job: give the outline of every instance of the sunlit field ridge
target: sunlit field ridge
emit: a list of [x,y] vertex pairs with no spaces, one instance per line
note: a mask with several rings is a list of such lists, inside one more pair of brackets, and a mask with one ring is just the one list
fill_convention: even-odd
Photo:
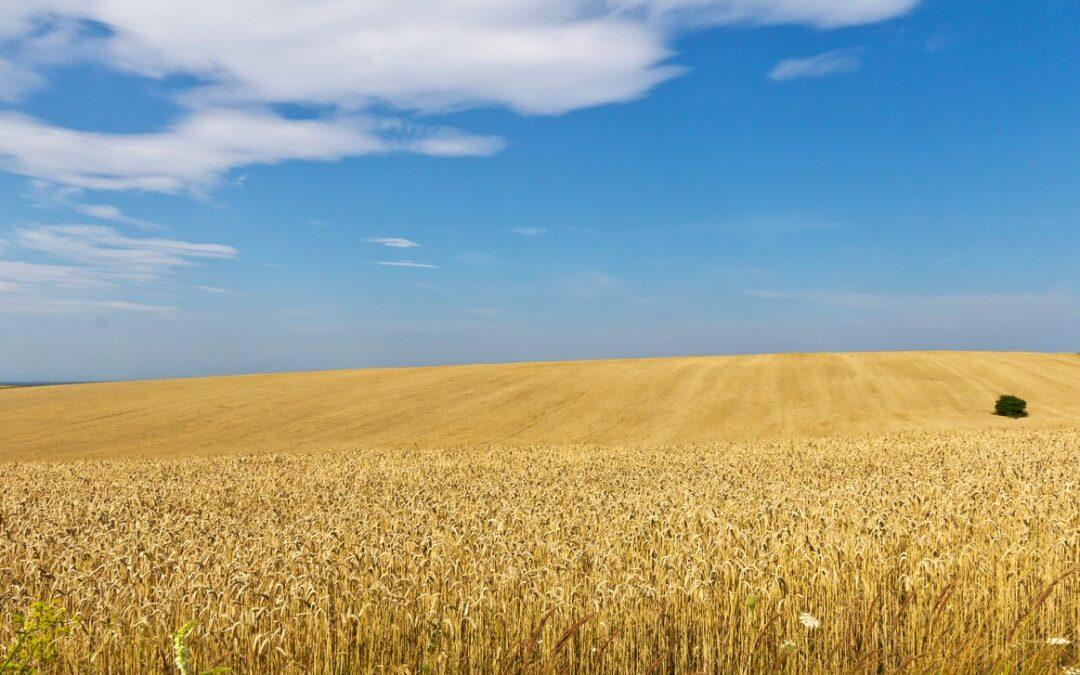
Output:
[[[385,447],[425,447],[593,443],[606,445],[706,443],[721,440],[788,438],[928,430],[1080,428],[1080,356],[1069,354],[966,352],[895,352],[768,355],[566,362],[340,371],[21,388],[0,391],[0,460],[153,457]],[[1000,394],[1014,394],[1030,401],[1032,416],[1019,422],[993,416],[993,403]]]

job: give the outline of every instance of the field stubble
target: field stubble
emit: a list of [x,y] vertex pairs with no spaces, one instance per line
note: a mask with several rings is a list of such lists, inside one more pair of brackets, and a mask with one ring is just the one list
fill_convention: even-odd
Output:
[[54,599],[79,618],[77,629],[57,646],[60,671],[154,672],[172,669],[170,633],[191,618],[200,622],[188,643],[199,666],[223,664],[238,672],[420,672],[501,671],[640,672],[979,672],[1023,666],[1026,671],[1058,671],[1080,660],[1075,642],[1080,621],[1080,562],[1080,431],[989,431],[662,447],[534,446],[496,449],[390,450],[167,460],[122,460],[1,465],[0,608],[7,616],[35,600]]

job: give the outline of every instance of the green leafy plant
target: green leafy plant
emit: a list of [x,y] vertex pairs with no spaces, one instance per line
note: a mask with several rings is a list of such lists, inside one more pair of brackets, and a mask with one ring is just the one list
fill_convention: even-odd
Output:
[[17,614],[12,617],[15,636],[8,648],[0,657],[0,673],[11,673],[28,674],[38,672],[56,658],[56,642],[70,633],[73,623],[63,608],[51,602],[36,602],[30,605],[25,614]]
[[230,672],[229,668],[218,666],[206,671],[199,671],[193,665],[189,648],[186,642],[188,636],[198,625],[196,621],[192,620],[181,626],[173,635],[173,641],[174,661],[181,675],[217,675]]
[[1027,401],[1011,395],[1001,395],[998,399],[995,405],[995,414],[1012,418],[1020,418],[1028,416],[1028,412],[1026,411]]

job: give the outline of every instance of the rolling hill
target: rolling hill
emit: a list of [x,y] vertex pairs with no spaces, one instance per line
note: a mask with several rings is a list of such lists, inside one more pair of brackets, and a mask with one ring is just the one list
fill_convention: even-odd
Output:
[[[174,456],[370,447],[560,444],[675,444],[759,438],[848,435],[897,431],[1080,427],[1080,357],[1073,354],[970,352],[886,352],[699,357],[352,370],[14,388],[0,391],[0,460],[38,460],[151,456]],[[1031,418],[1010,421],[991,415],[995,396],[1007,392],[1028,399]]]

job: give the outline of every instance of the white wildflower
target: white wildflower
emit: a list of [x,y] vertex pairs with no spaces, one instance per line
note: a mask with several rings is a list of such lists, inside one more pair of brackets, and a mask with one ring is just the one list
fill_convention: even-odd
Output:
[[1046,640],[1046,644],[1054,646],[1066,646],[1071,644],[1071,640],[1067,638],[1063,637],[1048,637]]
[[802,612],[799,617],[799,619],[803,626],[810,630],[818,629],[821,625],[821,622],[814,616],[807,612]]

